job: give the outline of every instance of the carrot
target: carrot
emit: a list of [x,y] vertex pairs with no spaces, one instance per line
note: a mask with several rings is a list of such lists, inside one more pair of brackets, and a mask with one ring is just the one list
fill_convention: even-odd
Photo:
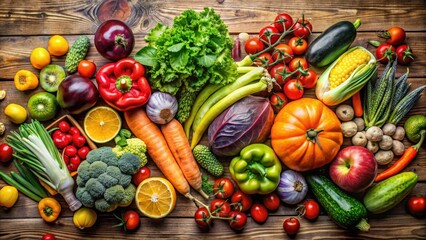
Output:
[[360,93],[359,91],[354,95],[352,97],[352,102],[354,110],[355,115],[356,117],[360,117],[363,116],[363,108],[362,106]]
[[176,119],[172,119],[169,123],[161,125],[161,130],[172,153],[188,183],[204,197],[206,198],[210,197],[202,191],[202,182],[201,173],[199,169],[198,165],[194,157],[183,127]]
[[423,133],[419,142],[415,145],[411,146],[405,150],[404,154],[390,167],[377,175],[374,182],[378,182],[388,178],[394,175],[395,175],[401,171],[416,157],[420,147],[421,146],[423,142],[425,137],[425,133]]
[[140,108],[136,108],[125,112],[124,114],[127,125],[136,137],[140,138],[146,144],[148,153],[157,166],[165,176],[173,185],[179,193],[192,200],[194,199],[190,192],[190,187],[172,154],[168,146],[166,141],[157,125],[150,120],[144,110]]

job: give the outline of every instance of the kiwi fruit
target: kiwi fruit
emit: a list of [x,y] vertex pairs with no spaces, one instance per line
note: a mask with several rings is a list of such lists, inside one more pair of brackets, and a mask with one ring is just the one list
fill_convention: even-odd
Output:
[[55,117],[57,109],[57,102],[56,97],[52,93],[46,92],[38,92],[30,97],[27,105],[28,111],[31,117],[32,118],[41,121],[45,121],[50,120]]
[[54,64],[50,64],[46,66],[40,71],[40,84],[43,89],[49,92],[56,92],[60,83],[63,81],[66,76],[66,73],[64,69],[60,65]]

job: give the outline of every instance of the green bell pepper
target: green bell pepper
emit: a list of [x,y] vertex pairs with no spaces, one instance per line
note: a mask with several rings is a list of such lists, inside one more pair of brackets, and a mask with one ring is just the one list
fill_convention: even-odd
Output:
[[264,144],[251,144],[242,149],[239,156],[233,158],[230,164],[229,170],[232,177],[242,191],[247,194],[267,194],[275,190],[279,184],[282,167],[280,161],[275,154],[272,148]]

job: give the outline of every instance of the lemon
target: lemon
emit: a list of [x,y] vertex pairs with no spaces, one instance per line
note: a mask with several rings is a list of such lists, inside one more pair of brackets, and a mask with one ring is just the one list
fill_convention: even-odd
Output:
[[176,194],[175,190],[173,186],[167,179],[160,177],[152,177],[146,179],[140,183],[136,191],[135,198],[135,202],[140,212],[144,215],[148,217],[157,219],[165,217],[171,213],[174,209],[176,204]]
[[121,128],[122,123],[119,115],[116,111],[109,107],[104,106],[100,106],[94,108],[87,113],[84,120],[84,130],[89,138],[93,141],[97,143],[105,143],[113,139],[117,135]]
[[7,105],[5,109],[4,108],[4,113],[8,119],[12,122],[16,124],[20,124],[24,122],[27,118],[27,113],[26,109],[22,106],[17,104],[12,103],[8,105]]

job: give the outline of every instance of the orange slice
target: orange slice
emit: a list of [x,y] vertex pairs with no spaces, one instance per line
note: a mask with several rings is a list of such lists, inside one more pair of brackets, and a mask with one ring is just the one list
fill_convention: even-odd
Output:
[[94,108],[87,113],[84,120],[84,130],[89,138],[93,141],[97,143],[105,143],[113,139],[117,135],[121,128],[122,123],[119,115],[116,111],[109,107],[100,106]]
[[175,190],[173,186],[167,179],[160,177],[152,177],[146,179],[140,183],[136,191],[135,197],[135,201],[138,208],[141,213],[146,216],[152,218],[156,218],[156,219],[165,217],[171,213],[174,210],[176,202],[176,194]]

